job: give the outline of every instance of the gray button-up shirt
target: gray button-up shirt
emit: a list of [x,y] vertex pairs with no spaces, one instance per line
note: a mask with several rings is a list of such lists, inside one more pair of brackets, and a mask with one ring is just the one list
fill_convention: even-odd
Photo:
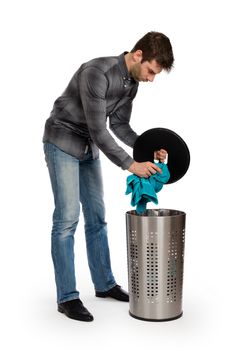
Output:
[[99,154],[99,149],[114,163],[124,169],[128,169],[133,160],[126,151],[118,145],[107,129],[107,118],[109,118],[109,125],[114,134],[127,145],[133,147],[134,143],[138,136],[132,129],[129,124],[132,108],[132,102],[137,92],[138,84],[129,74],[126,65],[123,52],[120,56],[97,58],[81,65],[81,66],[72,78],[63,94],[55,101],[53,109],[50,116],[46,122],[43,142],[49,142],[54,144],[65,152],[82,160],[89,147],[91,147],[94,159],[98,158]]

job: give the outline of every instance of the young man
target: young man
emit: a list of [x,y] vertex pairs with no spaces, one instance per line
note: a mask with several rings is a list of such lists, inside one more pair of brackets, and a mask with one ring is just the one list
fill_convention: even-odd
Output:
[[[88,262],[96,296],[104,298],[109,297],[123,301],[129,301],[128,294],[116,283],[111,268],[104,209],[102,180],[99,156],[99,149],[116,165],[141,177],[148,177],[160,170],[154,163],[148,162],[139,163],[134,161],[115,141],[107,129],[106,123],[108,118],[110,127],[114,134],[127,145],[133,146],[138,136],[131,128],[129,124],[132,107],[132,102],[137,92],[139,82],[152,82],[157,74],[163,70],[170,71],[174,61],[172,47],[169,40],[164,34],[156,32],[149,32],[139,40],[131,52],[126,52],[118,56],[97,58],[83,64],[74,75],[63,94],[55,102],[50,116],[47,120],[43,139],[45,155],[51,181],[55,204],[53,216],[52,241],[52,256],[54,265],[57,290],[58,311],[64,313],[70,318],[85,321],[92,321],[93,317],[80,300],[76,286],[74,264],[74,234],[78,223],[81,204],[85,222],[85,230]],[[156,158],[163,161],[167,154],[163,149],[156,152]]]

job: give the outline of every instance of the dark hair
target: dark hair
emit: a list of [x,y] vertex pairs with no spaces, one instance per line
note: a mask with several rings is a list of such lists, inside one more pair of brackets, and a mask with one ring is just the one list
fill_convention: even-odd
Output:
[[154,59],[161,67],[167,71],[171,70],[173,66],[174,58],[171,44],[169,38],[163,34],[158,32],[150,31],[138,41],[134,47],[131,52],[135,52],[137,50],[141,50],[143,54],[142,62],[146,61],[150,61]]

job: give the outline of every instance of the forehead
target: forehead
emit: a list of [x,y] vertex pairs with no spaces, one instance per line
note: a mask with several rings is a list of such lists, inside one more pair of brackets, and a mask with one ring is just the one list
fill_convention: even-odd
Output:
[[150,69],[156,74],[160,73],[162,71],[162,67],[157,63],[155,59],[153,59],[153,60],[149,62],[150,61],[147,61],[143,62],[144,66]]

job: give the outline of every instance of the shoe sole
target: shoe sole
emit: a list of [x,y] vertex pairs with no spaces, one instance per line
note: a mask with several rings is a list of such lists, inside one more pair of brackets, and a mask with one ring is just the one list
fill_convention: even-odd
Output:
[[100,293],[96,293],[96,297],[103,298],[110,298],[120,301],[125,302],[129,302],[129,299],[125,300],[124,299],[116,298],[115,296],[105,295],[104,296],[103,292],[98,292]]

